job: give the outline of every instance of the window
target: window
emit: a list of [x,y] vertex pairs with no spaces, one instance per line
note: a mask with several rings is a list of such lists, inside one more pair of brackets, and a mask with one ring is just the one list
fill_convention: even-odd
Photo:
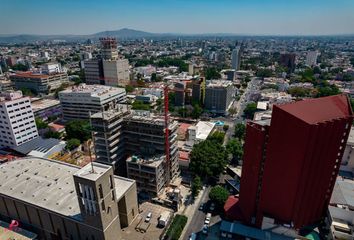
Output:
[[102,200],[101,205],[102,210],[105,211],[105,205],[104,200]]
[[113,177],[111,174],[109,178],[110,182],[110,188],[113,189]]
[[99,184],[99,192],[100,198],[103,198],[103,193],[102,184]]

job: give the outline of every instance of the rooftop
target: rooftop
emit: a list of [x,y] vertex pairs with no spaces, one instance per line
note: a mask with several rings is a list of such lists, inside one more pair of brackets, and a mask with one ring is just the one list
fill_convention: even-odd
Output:
[[147,166],[154,167],[158,167],[165,159],[165,155],[156,156],[150,157],[147,158],[133,155],[134,156],[129,157],[126,161],[132,163],[134,163]]
[[216,87],[225,87],[232,86],[233,83],[231,81],[225,80],[207,80],[207,87],[211,88]]
[[50,107],[60,105],[60,101],[59,100],[51,99],[39,99],[41,100],[31,101],[31,103],[33,111],[34,112]]
[[203,140],[207,139],[207,138],[212,130],[214,129],[215,125],[215,123],[211,122],[203,121],[199,121],[196,125],[196,139]]
[[276,105],[272,107],[278,108],[310,124],[315,124],[321,122],[328,121],[334,119],[351,117],[353,115],[350,104],[346,95],[337,95],[333,96],[325,97],[313,99],[308,99],[291,103],[280,105]]
[[120,94],[125,93],[125,89],[123,88],[113,87],[101,85],[91,85],[81,84],[77,86],[73,86],[62,91],[59,93],[76,93],[80,94],[81,93],[86,94],[90,94],[90,95],[95,97],[104,95],[115,94]]
[[352,208],[354,207],[354,181],[350,180],[343,179],[337,179],[337,180],[335,184],[330,202],[332,204],[337,204],[349,206]]
[[24,240],[37,239],[37,235],[33,233],[19,227],[16,227],[11,230],[7,229],[9,228],[9,224],[5,222],[1,221],[0,222],[0,239],[9,240]]
[[95,113],[96,114],[91,115],[91,118],[100,119],[109,120],[117,116],[119,116],[123,114],[128,113],[130,109],[128,105],[120,104],[119,105],[117,109],[112,109],[107,111]]
[[26,155],[30,152],[34,150],[40,152],[44,153],[47,152],[55,146],[61,143],[61,140],[55,139],[56,138],[43,139],[42,137],[38,137],[24,143],[19,146],[12,148],[17,152]]
[[[81,220],[80,209],[78,203],[78,199],[75,190],[73,176],[75,174],[81,174],[92,166],[86,165],[82,170],[77,166],[57,161],[33,157],[28,157],[8,162],[0,165],[0,195],[6,195],[52,211],[60,214],[66,216]],[[124,178],[115,176],[114,180],[117,199],[120,199],[125,192],[134,184],[134,180]],[[102,164],[94,163],[94,169],[99,173],[104,170]]]

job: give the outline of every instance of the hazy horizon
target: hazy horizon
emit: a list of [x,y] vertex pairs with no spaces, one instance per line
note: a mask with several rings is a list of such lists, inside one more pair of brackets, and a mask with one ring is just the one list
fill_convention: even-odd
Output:
[[193,34],[213,34],[222,33],[240,35],[277,35],[281,36],[296,35],[339,35],[354,34],[354,0],[301,0],[288,2],[279,0],[270,0],[266,1],[258,0],[221,0],[217,1],[207,0],[159,0],[151,1],[137,0],[133,1],[113,0],[96,2],[92,0],[78,0],[74,1],[64,0],[45,1],[41,0],[28,1],[14,0],[3,0],[1,6],[0,22],[7,24],[0,24],[0,34],[13,35],[19,34],[52,35],[88,35],[103,31],[110,31],[126,28],[154,33]]

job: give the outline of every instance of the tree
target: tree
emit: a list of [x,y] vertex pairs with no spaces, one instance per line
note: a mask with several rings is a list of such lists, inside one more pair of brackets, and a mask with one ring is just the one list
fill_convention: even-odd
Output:
[[145,110],[147,111],[151,109],[149,108],[151,108],[149,104],[147,104],[140,100],[135,100],[132,104],[132,109],[137,110]]
[[205,72],[205,78],[208,80],[213,79],[217,79],[221,78],[221,76],[218,70],[217,69],[212,67],[213,68],[207,68]]
[[88,121],[84,120],[72,120],[67,123],[65,127],[67,136],[67,139],[70,139],[75,138],[79,139],[81,143],[91,138],[91,127]]
[[214,186],[216,187],[212,187],[209,193],[209,197],[212,201],[216,203],[216,205],[220,207],[224,205],[229,195],[229,193],[226,189],[221,186]]
[[245,124],[241,123],[237,123],[235,126],[235,136],[238,140],[242,141],[240,140],[244,140],[245,135],[246,131],[246,127]]
[[299,87],[293,87],[288,89],[288,93],[295,97],[302,97],[309,96],[310,94],[310,89]]
[[193,110],[191,114],[194,119],[198,119],[201,115],[203,111],[203,110],[200,106],[199,104],[195,104],[193,107]]
[[67,149],[70,151],[71,151],[77,148],[80,144],[80,140],[75,138],[71,138],[73,139],[70,139],[67,141],[66,148]]
[[273,75],[273,71],[269,69],[258,69],[256,73],[256,76],[259,77],[263,78],[268,77],[272,77]]
[[210,140],[208,141],[212,141],[216,143],[217,144],[218,144],[222,145],[224,141],[225,133],[220,131],[216,131],[206,139]]
[[253,119],[255,112],[257,112],[257,104],[255,103],[248,103],[246,106],[245,110],[244,108],[244,116],[249,119]]
[[52,138],[59,139],[61,138],[61,134],[58,132],[54,132],[50,130],[51,131],[46,132],[44,135],[45,138]]
[[225,149],[222,145],[210,140],[206,140],[194,145],[190,157],[191,160],[190,165],[190,170],[196,175],[202,178],[214,176],[218,176],[226,167],[228,155]]
[[152,73],[151,76],[151,82],[156,82],[157,78],[157,74],[156,73]]
[[22,90],[23,95],[32,97],[32,96],[36,95],[31,89],[23,87],[24,88],[20,88],[21,92]]
[[317,97],[321,97],[335,95],[339,94],[340,92],[337,86],[333,85],[329,85],[325,86],[320,86],[317,88],[318,92],[316,96]]
[[236,162],[242,159],[243,155],[243,147],[241,141],[238,139],[233,138],[233,139],[230,140],[226,146],[227,151],[232,154],[233,158],[233,161],[237,161]]
[[12,70],[19,71],[27,71],[29,70],[28,66],[21,63],[18,63],[11,67]]
[[49,125],[40,118],[36,117],[35,120],[36,125],[38,129],[46,129],[48,126]]
[[199,193],[200,189],[202,188],[202,184],[201,180],[199,176],[197,176],[193,179],[191,187],[192,196],[193,198],[196,197]]
[[126,85],[125,88],[126,92],[129,93],[133,92],[135,89],[132,85]]
[[227,124],[223,125],[223,129],[225,132],[228,131],[229,127],[229,125],[225,125]]
[[[233,115],[237,113],[237,109],[235,107],[231,107],[228,111],[230,115]],[[239,96],[238,95],[238,97],[239,97]]]

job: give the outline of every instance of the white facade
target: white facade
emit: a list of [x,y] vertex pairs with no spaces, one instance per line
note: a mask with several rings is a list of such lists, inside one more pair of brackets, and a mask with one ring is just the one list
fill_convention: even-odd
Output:
[[315,66],[317,63],[318,52],[316,51],[311,51],[307,53],[306,60],[306,65],[311,66]]
[[38,137],[38,133],[29,97],[23,97],[21,90],[16,92],[8,92],[0,94],[0,147],[15,147],[20,145],[33,139]]
[[46,63],[41,66],[41,69],[42,73],[50,74],[57,73],[61,73],[62,71],[61,65],[58,63]]
[[127,59],[121,59],[117,60],[103,60],[103,65],[104,79],[105,85],[110,86],[125,86],[129,84],[129,63]]
[[89,111],[92,114],[102,111],[106,111],[110,109],[114,109],[117,104],[120,103],[125,102],[126,98],[126,93],[125,89],[121,88],[105,86],[101,85],[90,85],[83,84],[63,91],[59,93],[59,98],[62,108],[64,120],[83,119],[89,119]]

